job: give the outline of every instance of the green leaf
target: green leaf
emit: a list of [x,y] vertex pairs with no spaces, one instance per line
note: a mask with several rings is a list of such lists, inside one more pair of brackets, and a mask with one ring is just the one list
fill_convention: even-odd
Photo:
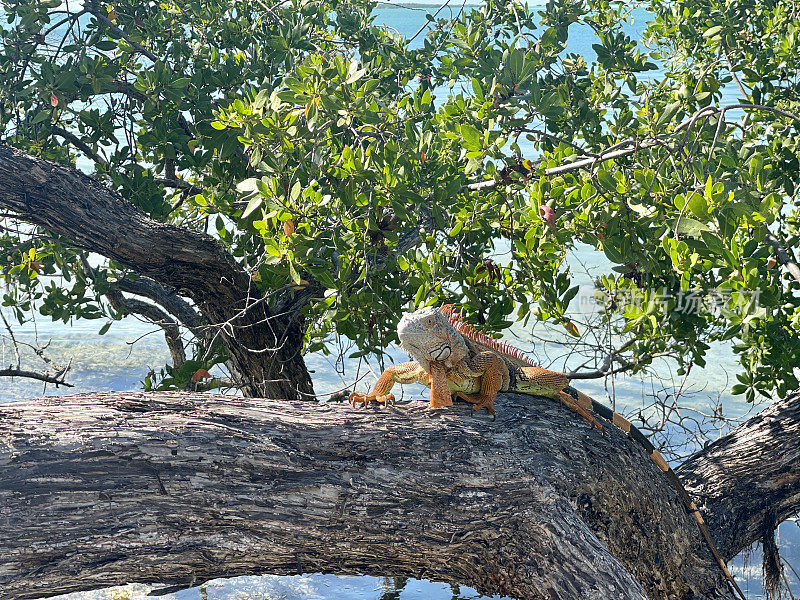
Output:
[[662,111],[657,121],[657,126],[661,126],[670,122],[682,106],[682,101],[678,101],[667,105]]
[[110,40],[102,40],[97,42],[94,46],[99,50],[104,51],[109,51],[114,50],[117,46],[117,42]]
[[296,284],[300,284],[301,278],[294,265],[291,260],[289,263],[289,272],[291,280]]
[[518,49],[514,49],[510,54],[508,60],[508,68],[514,75],[518,77],[522,73],[524,62],[524,52]]
[[302,192],[302,186],[300,181],[296,181],[292,187],[290,192],[290,196],[289,198],[290,202],[296,202],[299,198]]
[[246,218],[252,213],[259,207],[260,207],[263,201],[263,197],[259,194],[252,198],[249,202],[247,206],[242,214],[242,218]]
[[424,296],[425,295],[426,287],[425,283],[422,283],[419,287],[415,295],[414,306],[418,307],[422,305]]
[[32,121],[33,125],[44,121],[49,120],[51,114],[51,110],[42,110],[36,115]]
[[236,185],[236,189],[240,192],[244,193],[248,193],[256,191],[258,189],[258,185],[257,185],[260,180],[258,178],[253,177],[241,181]]
[[454,237],[458,235],[462,230],[463,226],[463,222],[459,220],[456,223],[451,229],[449,233],[449,237]]
[[424,92],[420,101],[421,106],[422,105],[427,105],[431,103],[431,95],[430,90],[428,87]]
[[697,192],[692,192],[688,200],[688,208],[694,215],[703,220],[708,220],[709,217],[708,212],[708,204],[706,198]]
[[707,248],[716,254],[721,255],[723,254],[724,248],[722,240],[717,236],[713,233],[708,230],[701,230],[701,234],[702,238],[705,243]]
[[472,88],[476,99],[480,100],[484,100],[484,93],[480,81],[476,78],[473,77],[471,81]]
[[710,229],[708,225],[692,218],[684,215],[679,222],[677,233],[682,235],[686,235],[694,237],[699,237],[703,231]]
[[599,168],[597,172],[597,179],[607,191],[612,191],[616,189],[616,181],[608,170],[603,168]]
[[752,178],[756,178],[761,172],[763,168],[764,163],[764,159],[760,153],[755,153],[752,157],[749,164],[749,173]]
[[704,38],[713,38],[718,37],[718,34],[722,31],[723,27],[722,25],[717,25],[711,27],[704,32],[703,35]]
[[356,61],[352,61],[350,65],[350,69],[347,76],[345,80],[345,84],[350,84],[354,83],[360,79],[366,74],[367,70],[358,68],[358,64]]
[[266,252],[271,255],[277,257],[282,257],[283,254],[277,244],[277,242],[273,237],[269,237],[264,240],[265,248]]
[[476,128],[469,124],[461,124],[460,130],[462,138],[462,142],[464,147],[469,150],[479,150],[481,147],[480,134]]

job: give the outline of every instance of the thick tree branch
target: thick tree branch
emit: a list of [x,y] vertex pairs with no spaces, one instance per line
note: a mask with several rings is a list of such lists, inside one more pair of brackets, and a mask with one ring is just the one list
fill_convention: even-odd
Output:
[[74,134],[56,125],[52,125],[51,130],[53,133],[67,140],[74,146],[83,152],[87,157],[91,158],[94,162],[103,167],[107,167],[107,161],[82,140]]
[[115,81],[113,85],[114,91],[128,96],[140,102],[145,102],[148,98],[144,93],[138,90],[130,83],[126,81]]
[[142,45],[132,39],[112,21],[100,12],[100,10],[90,9],[86,9],[95,17],[106,25],[119,36],[125,40],[134,50],[146,57],[155,63],[159,61],[159,58]]
[[164,332],[166,344],[170,352],[173,367],[178,368],[187,360],[179,325],[162,310],[157,306],[137,299],[127,298],[118,289],[111,289],[105,294],[111,305],[116,311],[124,311],[125,313],[139,315],[143,317],[148,321],[161,328]]
[[309,375],[298,352],[302,331],[294,321],[286,322],[273,317],[249,275],[218,242],[210,236],[152,220],[113,191],[75,169],[31,156],[11,147],[0,146],[0,208],[16,213],[26,222],[43,227],[70,240],[76,247],[101,254],[190,298],[202,313],[210,325],[215,326],[232,357],[237,371],[245,376],[244,391],[249,395],[273,395],[294,398],[313,391]]
[[800,507],[800,445],[796,442],[800,436],[800,393],[796,392],[776,403],[729,434],[688,459],[676,471],[701,510],[721,554],[727,560],[763,537],[764,521],[779,523],[796,513]]
[[203,318],[187,301],[182,298],[172,289],[163,286],[154,280],[146,277],[141,277],[137,279],[131,279],[126,277],[117,281],[117,287],[125,292],[149,298],[158,304],[179,320],[183,324],[198,338],[204,337],[199,328],[204,324]]
[[185,191],[188,193],[199,193],[202,189],[184,180],[174,178],[154,178],[154,183]]
[[346,405],[316,405],[210,395],[122,393],[85,395],[0,404],[0,547],[4,548],[0,585],[8,600],[37,597],[136,581],[192,586],[212,577],[270,572],[284,574],[311,572],[405,575],[468,584],[481,591],[525,599],[596,600],[680,600],[730,597],[690,515],[642,448],[608,423],[603,434],[551,399],[505,394],[498,399],[496,421],[474,415],[467,404],[437,411],[418,401],[385,409],[355,410]]

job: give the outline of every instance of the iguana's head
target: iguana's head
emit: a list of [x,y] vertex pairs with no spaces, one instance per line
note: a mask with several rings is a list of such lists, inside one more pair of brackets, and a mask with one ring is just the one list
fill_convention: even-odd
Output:
[[429,372],[430,361],[442,362],[446,367],[453,367],[467,356],[468,350],[466,343],[462,335],[451,325],[449,316],[444,314],[440,308],[427,307],[411,313],[405,313],[398,324],[398,335],[402,348],[407,352]]

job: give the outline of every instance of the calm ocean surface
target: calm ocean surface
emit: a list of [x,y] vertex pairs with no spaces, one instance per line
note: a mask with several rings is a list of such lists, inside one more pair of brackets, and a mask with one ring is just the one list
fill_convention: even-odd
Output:
[[[73,362],[69,379],[76,387],[55,389],[27,380],[0,379],[0,402],[43,395],[108,390],[138,390],[145,375],[152,368],[158,370],[170,358],[159,329],[131,318],[116,324],[102,337],[96,334],[105,321],[78,321],[66,326],[39,315],[35,324],[14,330],[19,340],[26,341],[50,342],[49,355],[59,363]],[[212,581],[205,586],[163,596],[167,600],[213,600],[218,599],[285,600],[454,600],[483,597],[470,589],[411,579],[404,583],[376,577],[340,577],[324,575],[305,575],[294,577],[263,576]],[[694,368],[683,388],[691,392],[683,402],[705,412],[719,399],[723,399],[727,416],[740,417],[752,408],[727,393],[737,371],[735,359],[728,347],[718,346],[711,349],[706,369]],[[316,355],[308,357],[309,368],[313,370],[317,394],[324,394],[353,385],[353,381],[367,373],[357,389],[369,388],[382,369],[376,361],[358,363],[347,361],[337,369],[335,358]],[[657,366],[659,379],[618,377],[613,386],[618,412],[631,412],[650,404],[648,397],[666,385],[678,385],[682,379],[676,375],[674,365],[665,361]],[[526,328],[514,327],[508,337],[546,366],[561,370],[576,367],[581,361],[560,359],[565,347],[557,343],[534,347],[533,336],[559,340],[562,333],[540,325]],[[606,264],[604,256],[588,247],[575,251],[569,261],[577,282],[585,287],[576,301],[591,298],[591,276],[601,274]],[[377,20],[406,36],[413,36],[426,22],[424,9],[399,6],[377,9]],[[737,559],[734,572],[750,597],[760,598],[760,555],[756,552],[746,561]],[[59,596],[65,600],[115,600],[144,598],[150,588],[146,586],[131,586],[123,589]],[[567,52],[581,54],[590,64],[596,56],[591,46],[596,40],[588,28],[573,26]],[[795,565],[799,562],[797,526],[785,523],[780,530],[781,554]],[[587,380],[579,386],[592,396],[611,402],[611,385]],[[633,11],[634,23],[629,33],[636,39],[644,28],[648,15],[644,10]],[[425,399],[427,389],[414,385],[397,394],[399,399]],[[13,360],[13,353],[8,343],[0,342],[0,362],[9,365]],[[496,260],[503,262],[508,248],[498,244]],[[460,7],[458,2],[455,8],[445,8],[439,16],[455,15]],[[396,348],[391,354],[396,362],[408,359]],[[737,96],[731,90],[724,102],[733,102]]]

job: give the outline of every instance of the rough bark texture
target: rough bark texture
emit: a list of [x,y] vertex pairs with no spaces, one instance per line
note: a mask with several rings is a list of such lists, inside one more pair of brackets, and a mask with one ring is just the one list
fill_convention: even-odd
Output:
[[527,599],[568,600],[730,598],[729,594],[693,522],[669,485],[638,445],[609,424],[602,434],[552,399],[507,394],[498,398],[496,422],[462,404],[440,411],[417,402],[380,409],[193,394],[110,393],[33,400],[0,405],[0,597],[30,598],[136,581],[194,586],[209,578],[247,574],[320,572],[401,575],[464,583],[486,592]]
[[798,512],[800,502],[800,392],[795,392],[783,400],[775,403],[731,433],[710,445],[702,452],[691,457],[676,469],[686,488],[701,508],[709,528],[714,535],[720,552],[728,560],[753,543],[763,539],[765,523],[770,536],[775,525]]
[[101,254],[191,298],[210,323],[221,327],[221,338],[229,350],[239,372],[245,377],[243,390],[249,395],[297,398],[300,392],[313,393],[311,381],[300,353],[302,346],[302,322],[296,313],[287,318],[274,318],[249,276],[212,237],[152,220],[118,194],[73,168],[31,156],[11,147],[0,145],[0,207],[18,214],[27,222],[41,226],[69,240],[77,247]]

